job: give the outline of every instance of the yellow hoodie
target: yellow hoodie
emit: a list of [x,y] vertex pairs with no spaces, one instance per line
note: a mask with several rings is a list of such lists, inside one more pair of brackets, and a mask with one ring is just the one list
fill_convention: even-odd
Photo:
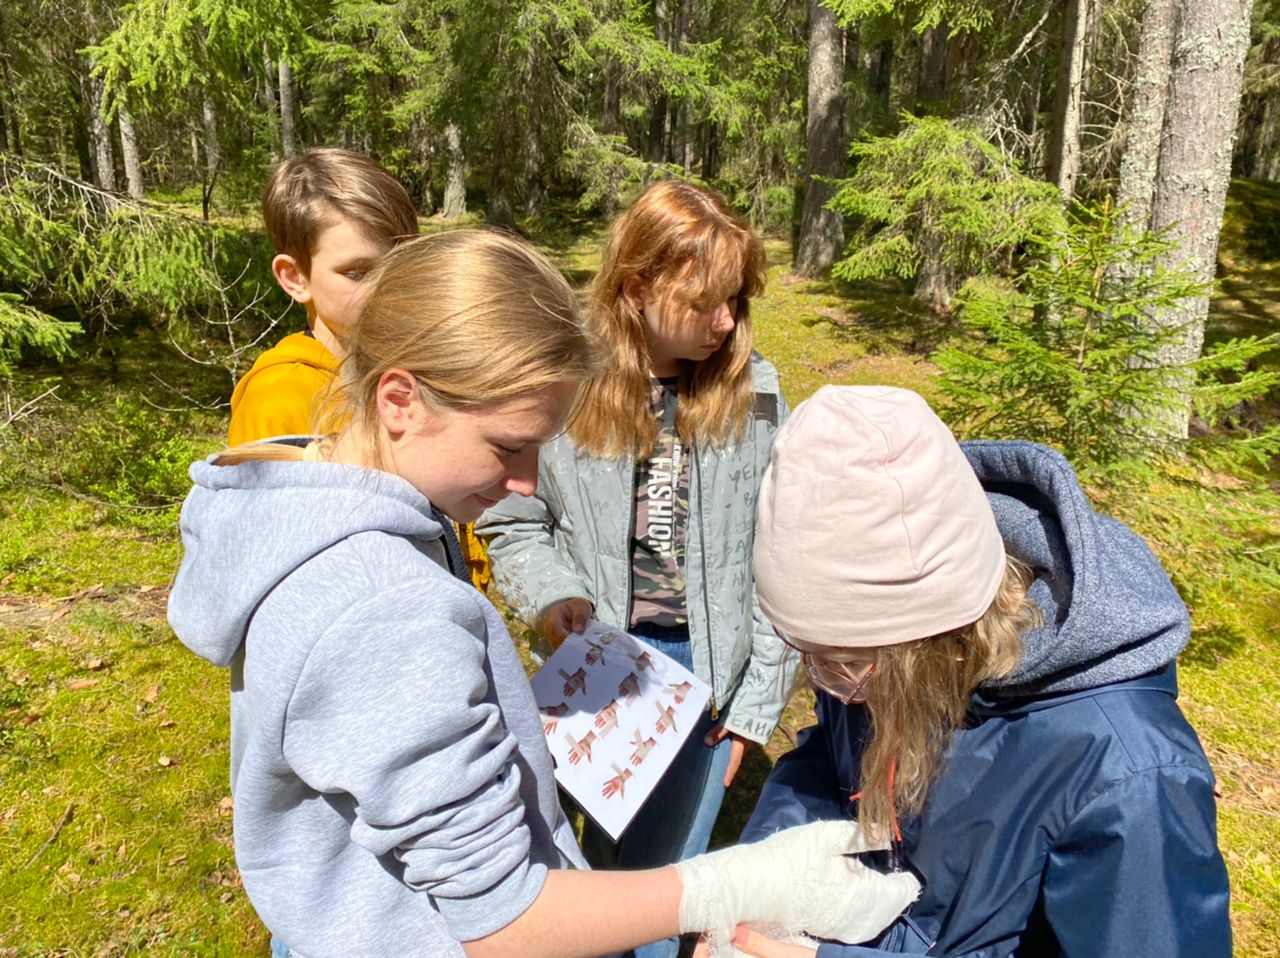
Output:
[[337,372],[338,360],[314,337],[302,332],[289,335],[261,355],[237,384],[231,399],[231,418],[227,441],[233,446],[281,435],[309,434],[314,431],[313,415],[316,398],[332,381]]
[[[285,337],[259,357],[237,384],[232,395],[228,443],[233,446],[282,435],[303,435],[312,433],[316,399],[337,374],[338,361],[318,340],[306,333],[296,333]],[[484,548],[473,532],[470,524],[457,524],[458,539],[475,585],[483,594],[491,578],[491,571]]]

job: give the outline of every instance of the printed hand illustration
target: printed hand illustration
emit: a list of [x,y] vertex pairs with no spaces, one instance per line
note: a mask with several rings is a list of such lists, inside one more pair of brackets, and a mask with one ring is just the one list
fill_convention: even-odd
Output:
[[567,696],[571,696],[578,692],[586,692],[586,673],[584,668],[580,668],[570,676],[564,669],[558,669],[559,674],[565,679],[564,694]]
[[632,764],[638,766],[642,763],[644,759],[656,745],[656,739],[652,738],[645,739],[640,731],[636,730],[633,735],[632,743],[635,747],[631,759]]
[[692,690],[692,685],[689,681],[684,681],[679,683],[668,683],[667,688],[671,690],[676,704],[682,704],[688,695]]
[[621,633],[614,631],[609,631],[600,636],[600,643],[607,646],[613,643]]
[[569,760],[571,764],[576,764],[584,757],[589,764],[591,760],[591,743],[595,741],[597,735],[593,732],[589,732],[580,740],[575,740],[572,735],[566,733],[564,737],[570,748]]
[[622,696],[628,705],[633,702],[639,697],[640,689],[638,678],[635,672],[631,672],[623,679],[618,688],[618,694]]
[[603,738],[608,732],[617,727],[619,705],[618,700],[614,699],[597,713],[594,722],[595,726],[600,730],[600,737]]
[[588,650],[585,656],[585,661],[591,665],[604,662],[604,646],[591,640],[587,640]]
[[656,724],[656,731],[660,734],[666,731],[668,726],[674,731],[678,731],[675,720],[675,709],[673,705],[664,706],[658,702],[654,702],[659,714]]
[[541,718],[544,735],[549,735],[555,731],[558,726],[558,718],[563,716],[568,713],[569,709],[567,703],[563,702],[555,706],[549,706],[540,708]]
[[646,669],[653,669],[653,663],[651,653],[645,650],[638,655],[630,656],[635,663],[637,671],[642,671]]
[[602,795],[606,798],[612,797],[616,794],[619,798],[624,798],[625,782],[631,778],[633,773],[630,769],[621,769],[615,764],[611,765],[617,775],[607,780],[602,788]]

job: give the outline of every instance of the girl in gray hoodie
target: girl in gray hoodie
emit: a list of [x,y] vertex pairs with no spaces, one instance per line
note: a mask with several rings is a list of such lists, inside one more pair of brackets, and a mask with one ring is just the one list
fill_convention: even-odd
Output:
[[299,958],[344,955],[593,955],[618,950],[683,930],[725,929],[742,917],[803,923],[821,933],[836,933],[832,918],[881,926],[915,894],[914,881],[882,880],[842,854],[868,845],[860,831],[847,825],[784,832],[751,850],[721,852],[673,869],[608,874],[587,872],[557,802],[552,763],[523,666],[499,614],[469,583],[447,520],[469,521],[509,494],[531,495],[537,483],[539,447],[564,428],[580,382],[594,369],[590,340],[575,316],[573,292],[548,260],[517,239],[468,229],[410,241],[389,254],[379,271],[322,420],[335,426],[322,436],[239,446],[195,465],[180,525],[186,552],[170,602],[169,621],[188,648],[232,672],[231,768],[236,856],[247,893],[268,929]]

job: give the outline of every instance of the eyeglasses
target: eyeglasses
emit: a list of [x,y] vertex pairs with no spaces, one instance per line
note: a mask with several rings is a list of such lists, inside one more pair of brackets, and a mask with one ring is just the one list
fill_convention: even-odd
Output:
[[799,646],[786,636],[779,633],[784,642],[801,653],[803,663],[811,683],[815,688],[832,696],[846,705],[866,701],[866,685],[875,672],[875,660],[874,653],[863,651],[851,652],[849,659],[839,660],[815,654]]

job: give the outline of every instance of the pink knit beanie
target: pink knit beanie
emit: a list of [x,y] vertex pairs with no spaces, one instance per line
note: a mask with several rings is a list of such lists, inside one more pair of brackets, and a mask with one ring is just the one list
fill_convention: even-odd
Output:
[[762,609],[780,632],[808,643],[834,647],[876,647],[928,637],[973,623],[985,613],[1005,575],[1005,553],[992,511],[975,474],[950,431],[917,393],[895,387],[824,387],[795,410],[776,437],[760,491],[754,553],[756,587]]

